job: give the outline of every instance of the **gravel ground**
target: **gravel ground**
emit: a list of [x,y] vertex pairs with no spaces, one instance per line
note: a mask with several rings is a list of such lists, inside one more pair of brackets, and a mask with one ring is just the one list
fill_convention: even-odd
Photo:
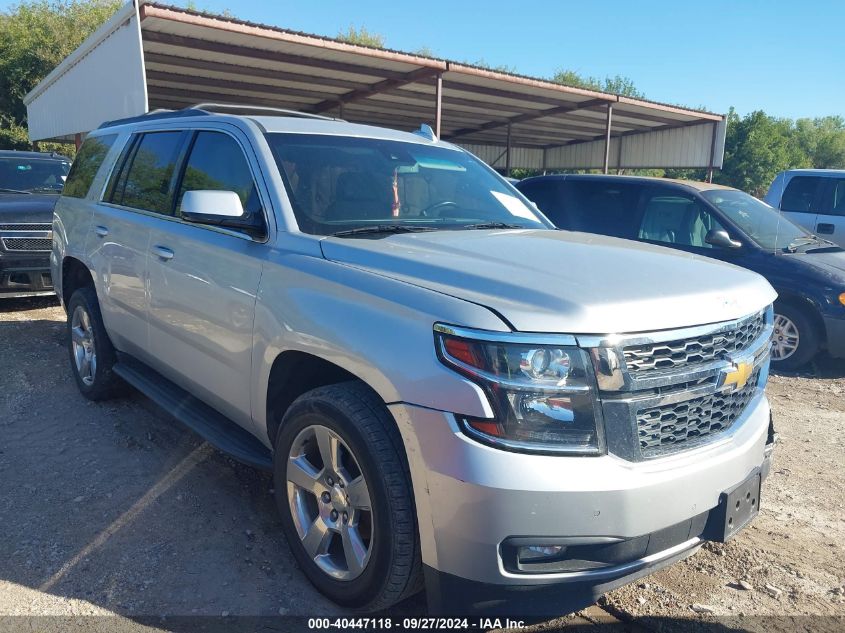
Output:
[[[87,630],[180,630],[179,616],[213,616],[208,623],[242,616],[343,615],[342,611],[321,597],[301,575],[282,537],[267,475],[240,465],[217,453],[138,394],[104,404],[89,403],[78,394],[69,372],[64,337],[64,312],[52,299],[5,300],[0,309],[0,628],[65,631],[70,625]],[[845,630],[845,363],[824,362],[804,375],[772,377],[769,389],[780,439],[771,476],[763,487],[761,515],[729,544],[707,544],[696,555],[635,584],[616,590],[587,612],[535,627],[548,630],[612,617],[628,623],[637,618],[634,630],[665,630],[717,621],[721,630]],[[420,596],[401,606],[400,614],[420,613],[425,602]]]

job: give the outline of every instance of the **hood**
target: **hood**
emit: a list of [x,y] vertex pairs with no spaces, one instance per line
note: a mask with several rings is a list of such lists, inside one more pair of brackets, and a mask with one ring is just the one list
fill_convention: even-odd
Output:
[[809,250],[803,253],[785,254],[782,256],[790,260],[799,262],[805,266],[820,273],[832,283],[845,284],[845,250],[832,248],[828,249]]
[[380,239],[326,238],[321,241],[324,257],[485,306],[500,314],[518,331],[588,334],[631,333],[711,323],[747,316],[772,302],[776,295],[769,283],[755,273],[731,265],[674,250],[600,235],[551,230],[467,231],[456,230],[392,235]]
[[53,210],[60,196],[53,194],[13,194],[0,192],[0,223],[36,222],[41,223],[52,223],[53,215]]

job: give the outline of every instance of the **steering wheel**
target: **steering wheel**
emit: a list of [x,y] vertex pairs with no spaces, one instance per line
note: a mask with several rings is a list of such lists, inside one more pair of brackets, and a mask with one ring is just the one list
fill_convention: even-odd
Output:
[[436,203],[425,208],[420,211],[420,215],[427,217],[435,217],[434,212],[438,210],[442,211],[449,208],[458,208],[458,204],[455,202],[446,200]]

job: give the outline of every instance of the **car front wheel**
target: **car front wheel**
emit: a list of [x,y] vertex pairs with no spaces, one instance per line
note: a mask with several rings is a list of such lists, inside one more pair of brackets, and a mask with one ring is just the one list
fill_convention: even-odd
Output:
[[284,531],[297,562],[315,587],[338,604],[366,611],[381,611],[417,591],[421,587],[420,556],[412,489],[402,441],[392,417],[378,396],[361,383],[349,382],[315,389],[299,397],[285,414],[277,439],[274,460],[275,493]]
[[772,341],[772,352],[771,356],[774,368],[786,370],[795,370],[809,362],[817,353],[819,349],[819,338],[812,322],[805,312],[788,304],[774,306],[773,336]]

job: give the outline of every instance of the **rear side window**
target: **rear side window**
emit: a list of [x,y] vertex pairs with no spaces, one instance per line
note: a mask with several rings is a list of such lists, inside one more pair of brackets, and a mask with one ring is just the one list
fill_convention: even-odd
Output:
[[173,175],[182,144],[183,132],[155,132],[144,134],[137,142],[125,161],[112,191],[111,202],[134,208],[172,216],[173,205],[172,186]]
[[565,183],[563,199],[573,230],[590,232],[619,237],[631,238],[635,233],[637,208],[641,187],[634,184],[619,182],[594,182],[574,180],[569,180]]
[[784,211],[794,212],[815,213],[816,211],[814,204],[817,192],[823,183],[824,179],[816,176],[796,176],[791,179],[785,189],[782,198],[780,207]]
[[95,137],[89,137],[82,145],[73,162],[63,190],[63,195],[76,198],[85,198],[93,181],[105,158],[118,136],[114,134]]
[[845,216],[845,178],[829,178],[822,200],[818,209],[818,213],[841,216]]

